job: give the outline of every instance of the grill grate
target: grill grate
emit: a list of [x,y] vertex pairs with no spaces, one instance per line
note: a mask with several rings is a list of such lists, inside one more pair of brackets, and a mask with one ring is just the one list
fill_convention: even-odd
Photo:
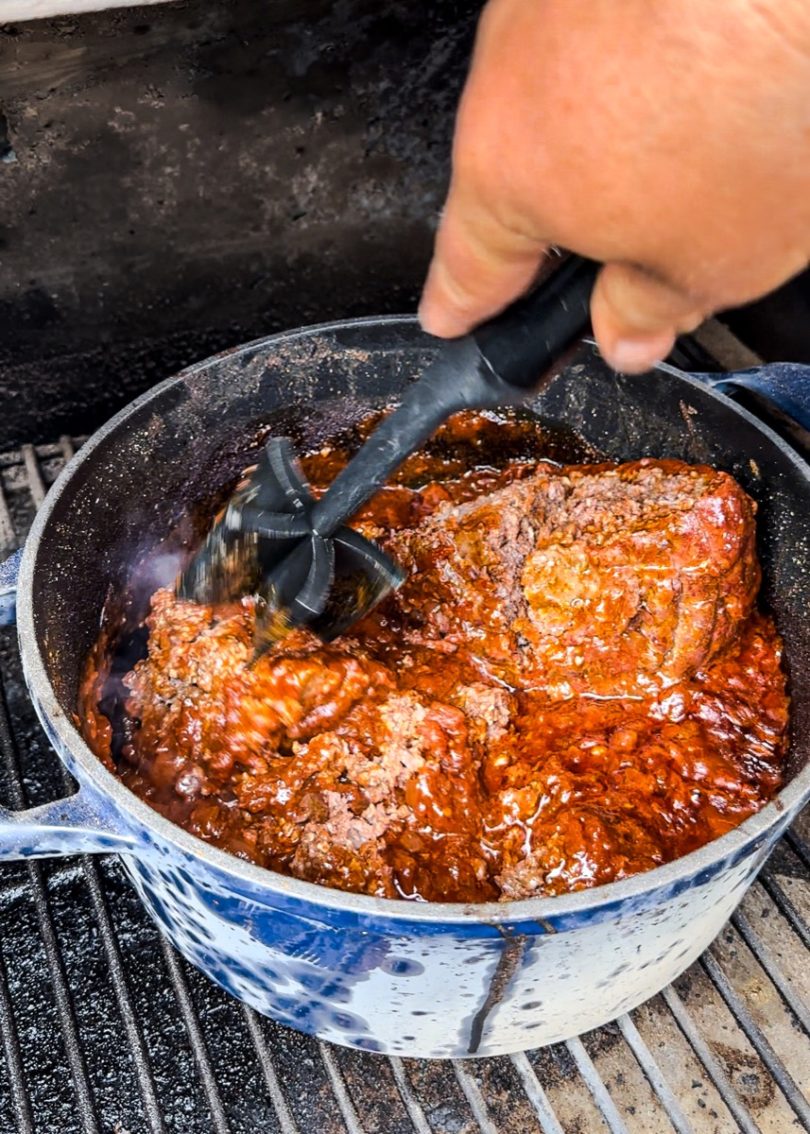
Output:
[[[317,1129],[325,1134],[602,1134],[783,1134],[810,1128],[810,811],[784,839],[725,930],[702,959],[663,993],[615,1023],[563,1045],[506,1058],[452,1063],[391,1059],[338,1049],[282,1028],[232,1000],[177,955],[148,918],[114,858],[91,857],[4,865],[0,871],[0,1129],[28,1134],[210,1134],[306,1134]],[[70,780],[40,732],[24,690],[13,630],[0,631],[0,798],[11,807],[35,805],[64,794]],[[61,441],[0,455],[0,556],[19,546],[48,487],[80,441]]]

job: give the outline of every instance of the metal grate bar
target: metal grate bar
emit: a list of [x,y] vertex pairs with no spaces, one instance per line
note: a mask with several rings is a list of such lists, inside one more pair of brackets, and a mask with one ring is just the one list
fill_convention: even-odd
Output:
[[772,876],[760,876],[760,882],[779,910],[799,937],[806,948],[810,951],[810,928],[806,924],[789,897]]
[[673,986],[668,986],[661,994],[681,1030],[695,1052],[729,1111],[739,1126],[742,1134],[760,1134],[759,1129],[753,1121],[715,1055],[703,1038],[677,992]]
[[525,1053],[517,1053],[510,1057],[520,1079],[522,1087],[532,1105],[540,1123],[543,1134],[566,1134],[556,1116],[545,1092]]
[[75,447],[72,438],[67,435],[62,435],[59,440],[59,445],[66,464],[75,454]]
[[46,489],[39,467],[35,447],[30,444],[23,444],[22,450],[28,486],[35,508],[39,508],[44,500]]
[[805,1031],[810,1035],[810,1009],[796,994],[780,968],[770,948],[755,932],[745,913],[740,909],[731,917],[733,925],[760,964],[779,993],[788,1009],[800,1022]]
[[18,1134],[33,1134],[34,1129],[31,1102],[27,1092],[19,1039],[15,1022],[4,961],[0,955],[0,1032],[10,1080],[13,1106]]
[[805,868],[810,869],[810,848],[805,841],[794,829],[789,829],[786,835],[786,840],[801,861]]
[[744,1031],[751,1045],[767,1068],[791,1106],[807,1128],[810,1129],[810,1107],[788,1071],[773,1049],[741,998],[731,985],[715,958],[707,950],[700,962],[727,1006]]
[[161,947],[191,1046],[213,1122],[213,1128],[216,1134],[231,1134],[203,1035],[197,1015],[194,1009],[187,983],[181,968],[179,959],[168,940],[161,933],[160,938]]
[[345,1083],[329,1046],[322,1041],[318,1041],[318,1047],[334,1095],[348,1134],[364,1134],[363,1129]]
[[618,1111],[605,1085],[580,1039],[576,1038],[567,1041],[566,1046],[603,1116],[612,1134],[628,1134],[627,1128]]
[[475,1119],[482,1134],[499,1134],[490,1116],[482,1093],[476,1081],[461,1061],[454,1060],[453,1064],[457,1080],[466,1098]]
[[413,1126],[418,1134],[432,1134],[429,1124],[422,1108],[412,1089],[406,1074],[403,1062],[400,1057],[390,1057],[389,1062],[397,1087]]
[[112,925],[97,866],[88,856],[82,856],[81,861],[85,881],[91,896],[95,916],[117,1000],[119,1010],[137,1074],[137,1081],[149,1129],[154,1134],[164,1134],[166,1128],[162,1117],[158,1100],[155,1080],[141,1028],[133,1008],[128,986],[125,978],[118,944]]
[[678,1134],[693,1134],[691,1123],[687,1119],[654,1058],[630,1017],[626,1014],[617,1019],[618,1027],[652,1087],[665,1107],[670,1121]]
[[77,1022],[71,1001],[63,963],[47,900],[47,895],[41,867],[38,863],[29,863],[27,867],[32,884],[32,891],[40,932],[49,962],[54,994],[58,1010],[68,1061],[79,1106],[82,1125],[87,1134],[98,1134],[99,1126],[85,1061],[79,1038]]
[[256,1011],[244,1005],[244,1014],[251,1037],[264,1077],[267,1088],[282,1130],[282,1134],[299,1134],[298,1127],[289,1109],[276,1073],[275,1066],[261,1030]]

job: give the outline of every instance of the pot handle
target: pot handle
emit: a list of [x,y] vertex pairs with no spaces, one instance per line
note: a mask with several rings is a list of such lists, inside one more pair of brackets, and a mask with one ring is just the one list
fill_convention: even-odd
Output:
[[[116,831],[93,805],[86,789],[81,788],[72,796],[33,808],[15,811],[0,807],[0,861],[87,853],[122,852],[133,848],[134,840]],[[22,554],[21,548],[0,564],[0,626],[14,625],[16,610],[16,586]]]
[[22,548],[13,553],[0,564],[0,626],[8,626],[15,624],[16,608],[16,598],[17,580],[23,553]]
[[118,832],[102,817],[89,800],[86,790],[80,788],[74,795],[33,808],[17,811],[0,808],[0,861],[53,857],[90,853],[123,853],[134,849],[134,839]]
[[769,364],[733,373],[696,373],[687,375],[741,402],[799,450],[806,459],[810,459],[810,366],[786,362]]

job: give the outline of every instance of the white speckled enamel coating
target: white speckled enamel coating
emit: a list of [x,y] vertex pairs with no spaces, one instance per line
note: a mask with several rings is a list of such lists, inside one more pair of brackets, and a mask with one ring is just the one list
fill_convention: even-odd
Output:
[[[391,1054],[437,1058],[503,1054],[553,1043],[601,1025],[649,998],[685,969],[713,939],[736,906],[767,853],[765,845],[753,855],[645,908],[633,902],[603,919],[586,914],[579,925],[544,935],[521,933],[521,926],[502,925],[494,937],[447,933],[384,935],[292,919],[286,914],[248,903],[235,908],[233,891],[200,902],[200,889],[180,882],[171,864],[125,857],[125,865],[145,905],[180,951],[230,992],[262,1013],[335,1043]],[[505,969],[503,986],[497,996],[499,965]]]

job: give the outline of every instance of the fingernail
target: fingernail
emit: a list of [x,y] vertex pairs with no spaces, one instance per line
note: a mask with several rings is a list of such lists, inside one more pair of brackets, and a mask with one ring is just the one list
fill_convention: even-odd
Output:
[[638,373],[649,369],[667,355],[672,347],[674,338],[670,335],[647,338],[632,338],[618,339],[609,350],[604,352],[607,360],[615,370],[630,373]]

